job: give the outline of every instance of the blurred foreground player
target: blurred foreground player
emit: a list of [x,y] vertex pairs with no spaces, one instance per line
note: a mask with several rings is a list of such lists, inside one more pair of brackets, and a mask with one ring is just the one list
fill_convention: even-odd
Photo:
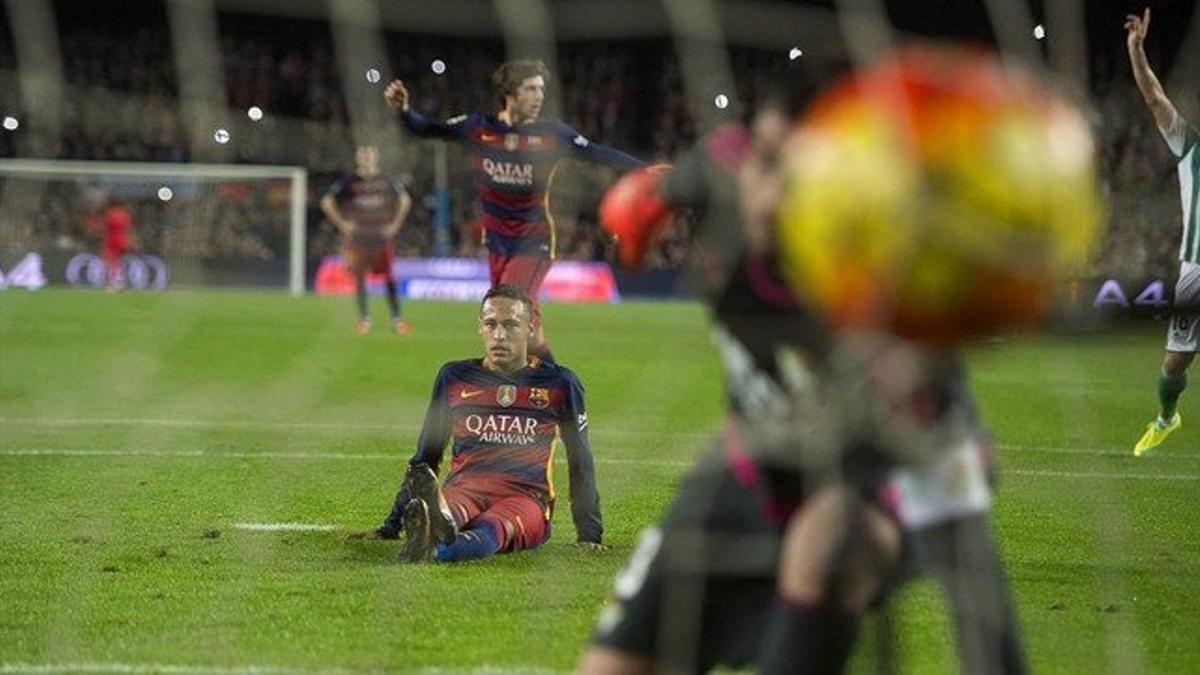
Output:
[[[372,538],[395,539],[402,528],[407,537],[399,556],[406,562],[453,562],[485,558],[494,554],[536,548],[549,539],[551,518],[556,499],[553,484],[553,442],[560,435],[567,453],[572,511],[579,547],[601,549],[602,520],[587,429],[588,423],[582,384],[570,370],[528,354],[528,342],[532,338],[531,301],[515,286],[498,286],[486,293],[480,309],[479,331],[484,347],[484,358],[446,363],[439,371],[418,444],[403,485],[384,524],[372,533]],[[439,490],[436,474],[448,442],[452,451],[451,471]]]
[[1200,248],[1200,142],[1200,132],[1183,118],[1167,96],[1149,64],[1144,48],[1151,15],[1148,7],[1142,16],[1128,16],[1125,23],[1127,48],[1137,86],[1152,114],[1155,123],[1177,161],[1181,195],[1183,227],[1179,251],[1180,269],[1175,291],[1173,311],[1169,324],[1166,349],[1157,389],[1160,406],[1157,418],[1148,424],[1143,435],[1134,446],[1134,456],[1141,456],[1161,445],[1169,435],[1181,427],[1182,419],[1177,410],[1178,400],[1187,386],[1187,371],[1200,345]]
[[334,183],[320,201],[321,210],[342,235],[344,258],[354,277],[358,315],[357,332],[367,334],[371,326],[366,275],[372,273],[385,275],[385,289],[393,332],[402,335],[408,334],[410,327],[403,319],[392,267],[394,241],[413,203],[406,189],[392,178],[380,172],[378,150],[374,145],[358,146],[355,155],[355,171],[344,176]]
[[[1012,82],[976,54],[915,52],[868,73],[823,98],[809,118],[805,140],[777,154],[779,121],[760,114],[752,147],[741,163],[728,161],[736,134],[709,138],[703,175],[711,188],[696,191],[682,176],[695,165],[686,160],[652,193],[632,184],[614,187],[643,193],[639,215],[655,215],[648,202],[679,203],[680,194],[704,194],[711,213],[715,196],[734,194],[744,240],[740,259],[713,300],[718,339],[728,374],[731,408],[720,452],[690,476],[662,527],[649,531],[615,586],[615,602],[604,611],[581,668],[585,673],[703,671],[717,664],[757,664],[766,672],[840,672],[849,657],[861,614],[904,577],[926,573],[941,581],[954,614],[962,668],[967,672],[1020,672],[1024,669],[1010,600],[988,523],[987,445],[954,353],[947,348],[962,334],[1031,323],[1046,306],[1044,277],[1054,266],[1033,251],[1031,267],[1015,275],[987,260],[973,261],[990,274],[972,280],[957,263],[969,252],[935,246],[956,218],[969,218],[973,227],[999,227],[970,243],[1007,248],[1014,224],[1003,222],[1004,205],[972,203],[972,194],[942,194],[919,182],[921,168],[954,174],[957,161],[993,160],[981,177],[996,180],[995,199],[1015,194],[1011,173],[1028,170],[1021,153],[1053,133],[1060,146],[1033,152],[1035,170],[1052,196],[1029,207],[1033,231],[1016,239],[1062,253],[1062,233],[1078,227],[1085,242],[1092,230],[1089,139],[1082,120],[1048,96],[1048,115],[1027,120],[1036,98],[1017,94],[1028,82]],[[939,147],[952,157],[904,157],[909,129],[889,129],[892,119],[962,121],[954,144]],[[905,275],[932,263],[953,276],[963,295],[935,306],[958,316],[911,316],[912,292],[942,292]],[[837,285],[814,287],[813,266],[796,247],[839,260],[860,303],[845,307]],[[1002,281],[1024,300],[996,304],[1004,321],[975,320],[964,303]],[[872,226],[928,234],[930,240],[873,239],[853,230],[855,212]],[[604,223],[621,238],[623,258],[636,260],[645,235],[617,217]],[[884,102],[911,106],[911,115],[882,113]],[[944,200],[946,211],[921,210],[929,197]],[[938,138],[922,125],[921,154]],[[1002,128],[1017,145],[990,144]],[[872,265],[876,276],[855,279],[859,264]],[[961,89],[973,81],[982,89],[964,97]],[[890,247],[891,257],[871,258],[880,246]],[[1007,107],[1006,93],[1020,99]]]
[[384,93],[388,104],[401,112],[406,127],[415,135],[460,141],[472,156],[482,205],[482,219],[489,255],[490,284],[515,285],[533,301],[535,337],[530,352],[546,360],[552,359],[544,334],[538,301],[541,285],[555,257],[555,226],[548,206],[547,191],[557,164],[565,157],[606,165],[622,171],[642,167],[644,162],[618,150],[593,142],[560,120],[540,120],[549,70],[541,60],[516,60],[505,62],[493,72],[492,80],[501,108],[497,114],[469,113],[444,121],[432,120],[410,108],[408,91],[400,80],[391,82]]

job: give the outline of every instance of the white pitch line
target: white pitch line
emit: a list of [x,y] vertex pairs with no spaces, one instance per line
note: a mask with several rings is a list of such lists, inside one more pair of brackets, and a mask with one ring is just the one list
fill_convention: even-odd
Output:
[[1013,475],[1041,477],[1112,480],[1145,480],[1195,482],[1200,482],[1200,475],[1190,474],[1160,474],[1119,473],[1075,472],[1047,470],[1008,469],[1010,470],[1001,470],[1001,475]]
[[[1098,456],[1133,458],[1132,452],[1128,450],[1097,448],[1080,448],[1045,446],[1003,445],[997,445],[996,449],[1006,452],[1075,455]],[[1155,456],[1155,458],[1182,459],[1200,459],[1200,455],[1165,452]]]
[[287,522],[267,523],[253,523],[242,522],[233,524],[233,528],[241,530],[260,532],[326,532],[338,529],[338,525],[324,524],[302,523]]

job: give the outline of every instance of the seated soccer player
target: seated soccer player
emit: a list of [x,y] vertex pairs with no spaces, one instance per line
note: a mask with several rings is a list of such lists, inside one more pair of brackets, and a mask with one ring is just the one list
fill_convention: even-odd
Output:
[[[602,521],[589,442],[583,386],[571,370],[527,354],[533,333],[531,300],[514,286],[501,285],[489,290],[481,303],[478,326],[484,349],[483,358],[445,363],[437,376],[415,456],[410,461],[406,479],[385,522],[372,533],[374,537],[394,540],[402,529],[407,537],[399,555],[404,562],[453,562],[485,558],[495,554],[539,547],[549,538],[555,496],[552,479],[553,443],[557,432],[567,452],[572,510],[579,546],[591,549],[601,548]],[[451,472],[439,488],[436,475],[448,443],[452,448]]]

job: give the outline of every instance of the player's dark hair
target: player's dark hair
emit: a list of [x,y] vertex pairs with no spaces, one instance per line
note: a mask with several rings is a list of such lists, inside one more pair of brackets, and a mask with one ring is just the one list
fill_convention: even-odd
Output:
[[505,97],[509,95],[515,95],[517,89],[524,80],[541,75],[545,79],[549,78],[549,69],[541,59],[520,59],[507,61],[501,64],[492,74],[492,82],[501,107],[505,102]]
[[480,305],[481,312],[484,303],[493,298],[504,298],[523,303],[532,317],[532,301],[519,287],[511,284],[501,284],[489,289],[485,294]]

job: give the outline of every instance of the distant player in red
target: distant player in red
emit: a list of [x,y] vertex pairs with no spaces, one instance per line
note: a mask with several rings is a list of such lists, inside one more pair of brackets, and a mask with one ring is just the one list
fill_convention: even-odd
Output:
[[393,330],[400,335],[408,334],[410,327],[402,318],[396,283],[392,275],[392,265],[394,240],[410,210],[412,201],[406,189],[392,178],[380,172],[378,150],[375,146],[366,145],[356,148],[356,169],[333,184],[320,202],[320,207],[332,224],[342,233],[344,258],[355,279],[358,316],[357,330],[361,335],[369,332],[371,326],[366,278],[368,272],[386,275],[385,287]]
[[122,201],[117,197],[110,197],[107,208],[100,216],[103,233],[101,252],[106,268],[106,282],[109,290],[118,290],[124,287],[125,281],[120,259],[129,251],[133,221],[132,215],[124,206]]
[[392,81],[385,91],[385,100],[401,113],[406,127],[416,135],[460,141],[473,156],[472,164],[477,173],[489,258],[491,285],[510,284],[519,287],[534,303],[535,338],[532,351],[545,359],[550,357],[541,323],[537,301],[540,288],[555,255],[555,228],[547,206],[547,188],[559,160],[568,156],[625,170],[639,168],[645,163],[621,151],[592,142],[560,120],[539,120],[549,71],[541,60],[517,60],[504,63],[491,76],[502,109],[496,114],[470,113],[444,121],[432,120],[410,109],[408,92],[400,80]]
[[[537,548],[550,537],[550,519],[556,500],[552,476],[554,439],[560,435],[567,454],[572,512],[579,547],[601,549],[602,523],[592,455],[589,445],[583,386],[569,369],[528,355],[528,343],[532,336],[531,301],[514,285],[491,288],[480,305],[479,332],[485,349],[483,358],[446,363],[438,374],[416,452],[410,462],[406,479],[383,526],[365,535],[369,538],[395,539],[403,528],[407,539],[399,555],[407,562],[451,562],[485,558],[498,553]],[[439,490],[436,473],[448,444],[452,453],[450,473]]]

